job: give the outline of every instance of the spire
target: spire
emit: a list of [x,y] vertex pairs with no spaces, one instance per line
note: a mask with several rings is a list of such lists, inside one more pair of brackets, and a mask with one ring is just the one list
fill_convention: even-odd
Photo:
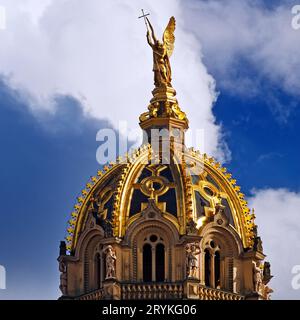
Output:
[[161,129],[167,129],[171,132],[173,128],[182,130],[182,144],[184,141],[184,132],[188,127],[188,120],[185,113],[180,108],[176,96],[176,92],[171,83],[172,78],[170,61],[169,59],[173,53],[175,38],[174,34],[175,28],[175,18],[171,17],[163,35],[162,41],[158,40],[155,35],[154,30],[147,16],[145,18],[147,29],[147,41],[153,52],[153,61],[154,83],[155,87],[152,92],[153,96],[148,107],[148,111],[141,114],[139,119],[141,128],[145,130],[149,136],[151,135],[150,131],[154,128]]

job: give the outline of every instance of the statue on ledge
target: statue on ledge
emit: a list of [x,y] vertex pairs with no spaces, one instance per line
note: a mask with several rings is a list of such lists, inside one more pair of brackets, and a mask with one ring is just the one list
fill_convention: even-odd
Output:
[[198,260],[197,256],[198,256],[200,252],[200,248],[199,244],[195,243],[190,243],[192,244],[187,244],[186,249],[186,259],[187,277],[190,278],[196,279],[198,278],[197,274],[198,266]]
[[253,277],[254,287],[254,291],[261,294],[262,292],[263,287],[263,283],[262,279],[263,279],[262,271],[260,262],[253,262]]
[[108,245],[105,250],[106,256],[106,275],[105,279],[114,279],[116,276],[116,254],[112,246],[110,245]]

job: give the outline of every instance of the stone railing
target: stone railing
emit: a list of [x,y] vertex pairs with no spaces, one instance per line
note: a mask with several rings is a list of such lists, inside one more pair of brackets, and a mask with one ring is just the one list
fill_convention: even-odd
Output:
[[99,289],[94,291],[93,291],[89,293],[82,295],[76,298],[76,300],[101,300],[103,297],[103,289]]
[[183,299],[183,285],[174,283],[163,283],[147,284],[143,283],[139,284],[138,283],[134,284],[121,284],[121,291],[122,299],[128,299],[126,300],[137,299]]
[[202,286],[199,286],[199,290],[198,292],[200,301],[201,300],[244,300],[244,296],[237,294],[225,291],[218,289],[211,288]]
[[[184,288],[182,283],[136,283],[132,284],[126,283],[121,283],[121,299],[129,300],[146,299],[184,299]],[[244,296],[230,292],[198,285],[198,299],[203,300],[243,300],[246,298]],[[104,293],[103,289],[100,289],[80,296],[75,298],[75,300],[100,300],[104,298]]]

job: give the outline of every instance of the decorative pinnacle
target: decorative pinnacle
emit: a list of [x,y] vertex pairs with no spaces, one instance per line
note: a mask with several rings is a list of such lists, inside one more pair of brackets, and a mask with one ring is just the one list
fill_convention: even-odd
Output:
[[152,118],[174,118],[185,122],[187,128],[188,121],[185,113],[181,111],[176,98],[176,92],[173,88],[171,83],[172,77],[170,58],[174,49],[175,37],[174,35],[176,23],[175,18],[171,17],[167,26],[163,34],[162,41],[157,39],[152,25],[147,16],[150,14],[145,14],[142,9],[142,16],[138,17],[144,19],[147,29],[147,41],[153,52],[153,60],[154,82],[155,88],[152,92],[153,96],[148,107],[148,111],[140,115],[140,124]]

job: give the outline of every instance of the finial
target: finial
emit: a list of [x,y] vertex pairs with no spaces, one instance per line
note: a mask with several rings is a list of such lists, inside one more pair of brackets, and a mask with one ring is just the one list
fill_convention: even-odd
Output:
[[174,49],[175,38],[174,34],[176,25],[175,18],[171,17],[167,26],[163,34],[162,40],[158,39],[155,34],[154,29],[148,17],[150,15],[145,13],[142,8],[142,15],[138,18],[144,18],[147,29],[147,41],[153,52],[153,61],[154,83],[155,87],[152,92],[153,96],[148,107],[148,111],[143,113],[140,117],[140,123],[143,123],[150,119],[154,119],[154,122],[159,122],[161,118],[170,119],[170,118],[182,121],[182,126],[186,129],[188,126],[188,121],[185,113],[181,111],[176,98],[176,92],[172,86],[171,82],[172,78],[170,59]]

